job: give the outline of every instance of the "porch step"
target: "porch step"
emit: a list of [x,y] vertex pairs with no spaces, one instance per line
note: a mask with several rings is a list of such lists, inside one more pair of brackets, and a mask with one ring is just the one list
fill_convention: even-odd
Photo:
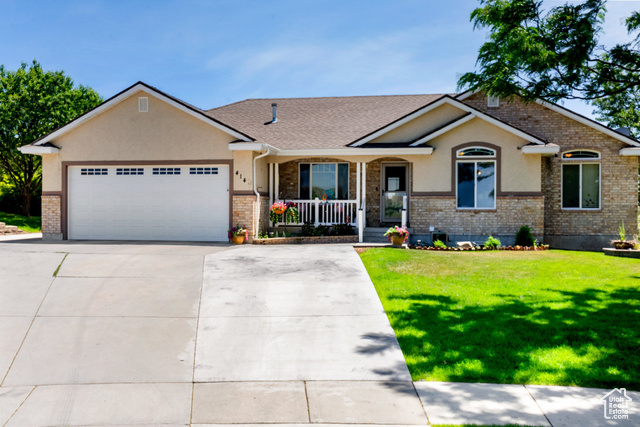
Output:
[[[365,227],[363,233],[363,241],[367,243],[386,243],[388,242],[386,237],[384,237],[384,233],[390,228],[388,227]],[[409,228],[408,230],[411,235],[413,233],[413,229]]]

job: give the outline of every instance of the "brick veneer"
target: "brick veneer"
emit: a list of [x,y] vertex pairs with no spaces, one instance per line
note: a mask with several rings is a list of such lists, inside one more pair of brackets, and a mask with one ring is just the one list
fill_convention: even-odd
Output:
[[42,225],[41,227],[44,239],[61,239],[62,237],[61,199],[61,195],[42,195]]
[[486,99],[481,93],[468,97],[464,102],[560,146],[560,152],[576,149],[589,149],[601,152],[601,209],[594,211],[569,211],[561,209],[561,170],[563,162],[561,156],[544,158],[542,168],[543,177],[542,188],[545,199],[544,234],[549,237],[559,236],[614,236],[621,222],[624,221],[631,235],[637,231],[638,163],[637,157],[624,157],[619,155],[619,149],[626,144],[540,105],[535,103],[526,104],[519,100],[508,101],[500,100],[500,108],[487,108]]
[[544,200],[543,196],[515,197],[497,197],[495,210],[456,210],[456,196],[413,196],[411,200],[410,213],[412,219],[411,224],[415,234],[429,234],[429,227],[433,226],[437,230],[443,231],[450,235],[483,235],[514,236],[521,225],[529,225],[534,235],[542,236],[544,232]]
[[[253,228],[254,222],[254,214],[256,206],[256,196],[253,194],[234,194],[232,198],[233,207],[232,208],[232,222],[233,226],[240,226],[247,229],[249,232],[249,238],[250,240],[254,238],[256,233]],[[261,196],[260,201],[260,208],[261,212],[260,217],[260,231],[265,232],[269,226],[269,198],[266,196]]]

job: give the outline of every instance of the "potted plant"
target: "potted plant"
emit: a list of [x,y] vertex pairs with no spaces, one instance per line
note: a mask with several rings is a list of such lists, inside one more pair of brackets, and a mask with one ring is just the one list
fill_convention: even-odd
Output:
[[626,232],[624,222],[623,220],[618,230],[619,236],[619,240],[612,240],[611,242],[615,249],[634,249],[634,241],[626,241]]
[[229,228],[228,232],[228,236],[229,240],[231,240],[233,244],[238,245],[242,244],[248,237],[248,230],[245,229],[239,226]]
[[384,235],[387,239],[389,241],[395,246],[400,246],[408,240],[409,234],[408,229],[396,226],[395,226],[390,228],[386,231]]
[[280,222],[284,222],[285,228],[285,234],[286,232],[287,224],[292,223],[296,224],[299,220],[299,210],[294,202],[275,202],[270,208],[270,220],[274,225]]

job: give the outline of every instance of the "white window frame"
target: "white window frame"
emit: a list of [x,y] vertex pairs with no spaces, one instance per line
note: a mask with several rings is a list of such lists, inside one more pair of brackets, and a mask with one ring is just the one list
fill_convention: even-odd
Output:
[[[455,172],[456,176],[455,178],[456,210],[496,210],[497,190],[497,160],[495,156],[491,157],[487,156],[487,160],[482,156],[473,156],[474,158],[470,160],[457,160],[455,164]],[[477,163],[481,162],[485,163],[489,162],[493,162],[494,166],[494,202],[492,207],[477,207]],[[458,189],[459,185],[458,176],[458,163],[474,163],[474,207],[458,207]]]
[[[602,209],[602,192],[601,188],[602,170],[601,162],[583,161],[587,159],[562,159],[567,161],[561,164],[561,197],[560,202],[561,206],[561,210],[568,211],[598,211]],[[582,207],[582,165],[586,164],[595,164],[599,166],[598,173],[598,189],[599,191],[598,208],[588,208]],[[564,195],[564,165],[579,165],[579,207],[572,208],[572,207],[563,207]]]
[[[319,165],[334,164],[336,167],[335,178],[335,182],[336,198],[338,194],[338,164],[346,164],[348,173],[347,186],[347,197],[345,200],[349,200],[350,190],[350,167],[349,162],[300,162],[298,165],[298,199],[303,200],[312,200],[311,195],[313,187],[313,165]],[[303,199],[300,193],[301,173],[301,165],[309,165],[309,175],[310,173],[309,181],[309,185],[310,191],[307,199]],[[342,200],[344,199],[336,199],[334,200]]]
[[[472,147],[467,147],[460,149],[456,151],[456,158],[463,159],[472,158],[470,159],[477,158],[495,158],[496,156],[496,150],[489,148],[481,146],[470,146]],[[474,149],[478,149],[487,150],[492,152],[492,154],[484,155],[461,155],[460,153],[465,151],[467,150],[471,150]]]

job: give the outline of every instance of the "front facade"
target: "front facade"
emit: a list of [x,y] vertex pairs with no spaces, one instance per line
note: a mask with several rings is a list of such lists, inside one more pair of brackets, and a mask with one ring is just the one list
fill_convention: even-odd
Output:
[[269,223],[269,206],[276,201],[295,202],[300,212],[299,224],[350,224],[362,230],[399,224],[409,226],[413,240],[431,241],[435,234],[450,241],[468,240],[483,241],[490,234],[509,244],[520,226],[528,225],[538,240],[560,248],[599,249],[615,236],[622,221],[629,230],[637,230],[638,141],[553,104],[505,101],[470,92],[458,95],[430,95],[246,100],[204,112],[142,83],[138,83],[49,135],[21,149],[25,153],[43,156],[43,236],[50,239],[87,239],[225,241],[228,226],[243,225],[254,235],[282,225]]

